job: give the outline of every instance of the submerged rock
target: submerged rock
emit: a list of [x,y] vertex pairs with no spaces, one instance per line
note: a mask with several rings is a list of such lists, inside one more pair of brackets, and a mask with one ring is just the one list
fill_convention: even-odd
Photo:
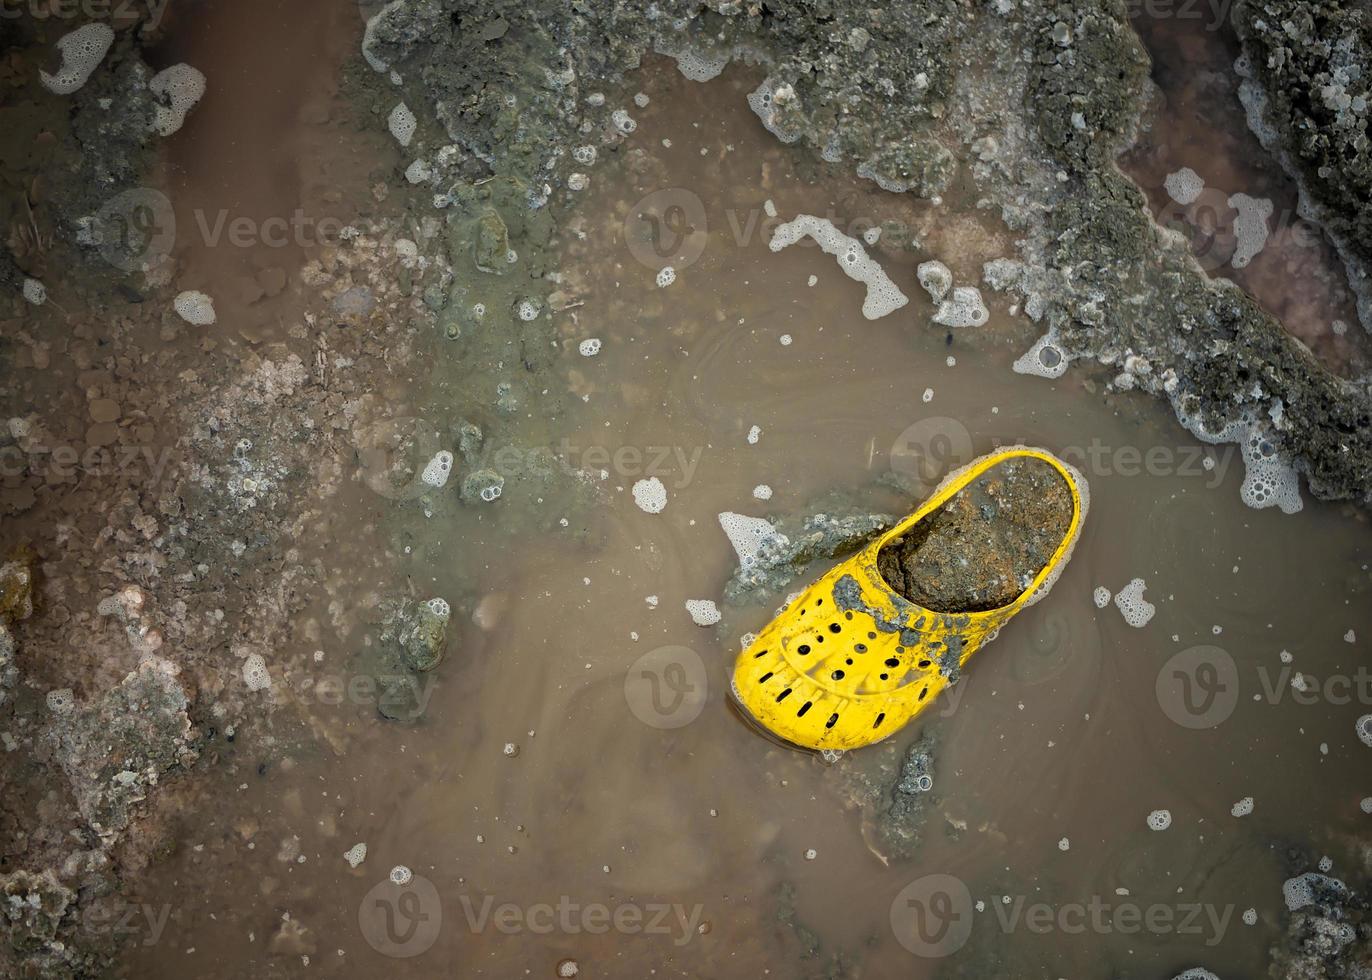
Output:
[[434,669],[442,660],[446,649],[448,624],[451,616],[449,604],[439,597],[420,602],[406,598],[392,605],[381,634],[383,642],[392,646],[403,664],[416,671],[424,672]]
[[98,835],[108,838],[125,829],[133,818],[135,805],[146,798],[151,789],[173,771],[188,768],[199,755],[194,745],[195,734],[187,714],[190,701],[177,676],[179,670],[167,660],[150,657],[102,697],[56,716],[46,737],[69,781],[81,815]]

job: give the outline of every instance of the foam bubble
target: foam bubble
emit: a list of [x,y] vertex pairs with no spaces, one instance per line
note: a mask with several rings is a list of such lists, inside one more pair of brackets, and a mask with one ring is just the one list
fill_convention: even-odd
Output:
[[1273,212],[1273,203],[1270,199],[1254,198],[1242,193],[1238,193],[1228,197],[1228,204],[1238,212],[1233,225],[1236,241],[1236,247],[1230,261],[1234,268],[1244,268],[1264,247],[1268,237],[1268,222]]
[[242,675],[249,691],[257,691],[269,688],[271,684],[271,678],[263,657],[259,654],[254,653],[249,655],[245,660],[242,667]]
[[633,133],[637,127],[637,122],[629,114],[625,109],[617,109],[612,112],[611,117],[612,123],[621,134],[626,135]]
[[659,513],[665,508],[667,501],[667,494],[666,489],[659,477],[650,477],[636,481],[632,488],[632,495],[638,507],[647,513],[654,514]]
[[1097,608],[1104,609],[1109,603],[1112,597],[1110,590],[1104,586],[1100,586],[1095,589],[1093,593],[1093,601]]
[[945,264],[936,260],[922,262],[917,268],[916,273],[918,282],[929,294],[934,303],[941,303],[951,288],[953,280],[951,272]]
[[444,450],[435,454],[425,467],[421,474],[421,479],[424,483],[437,488],[443,487],[448,480],[452,470],[453,456],[451,452]]
[[449,618],[451,613],[451,608],[447,601],[440,597],[435,597],[428,600],[425,605],[433,615],[445,620]]
[[935,322],[954,328],[985,325],[990,316],[978,287],[960,286],[953,289],[951,298],[943,300],[932,318]]
[[407,6],[407,0],[392,0],[366,22],[361,47],[364,58],[373,69],[380,73],[386,72],[389,66],[373,49],[377,26],[391,13],[398,10],[403,11]]
[[367,844],[359,842],[347,850],[343,855],[344,860],[353,868],[357,868],[365,860],[367,852]]
[[1359,718],[1355,724],[1355,729],[1360,740],[1367,746],[1372,747],[1372,714],[1365,714]]
[[1372,795],[1364,798],[1360,801],[1360,807],[1362,811],[1367,814],[1372,814]]
[[676,273],[674,268],[669,265],[662,268],[658,273],[656,277],[656,283],[659,288],[664,288],[672,284],[676,278]]
[[677,51],[666,51],[659,43],[656,47],[657,53],[666,55],[674,59],[681,74],[692,81],[703,82],[708,81],[718,76],[730,62],[731,58],[728,53],[696,51],[688,48]]
[[722,618],[715,601],[706,599],[692,599],[685,602],[685,607],[696,625],[707,626],[717,624]]
[[602,343],[600,339],[596,338],[589,338],[580,342],[578,349],[581,356],[588,357],[593,357],[597,355],[602,348]]
[[47,299],[47,292],[45,286],[38,280],[31,278],[25,278],[22,287],[22,297],[34,306],[42,305]]
[[752,425],[746,437],[746,441],[750,444],[757,444],[759,441],[762,434],[762,429],[756,425]]
[[1173,980],[1220,980],[1220,978],[1211,972],[1203,968],[1198,967],[1194,967],[1186,970],[1182,973],[1173,978]]
[[1179,204],[1188,205],[1195,201],[1203,191],[1205,186],[1204,180],[1192,169],[1188,167],[1183,167],[1179,170],[1167,175],[1164,181],[1164,187],[1171,198]]
[[1258,920],[1258,915],[1256,909],[1252,908],[1249,908],[1242,913],[1242,921],[1247,925],[1254,925]]
[[793,143],[801,137],[801,130],[786,129],[779,118],[779,108],[797,100],[797,96],[793,88],[788,84],[776,85],[769,76],[752,92],[748,94],[747,99],[749,106],[762,122],[765,128],[783,143]]
[[65,35],[57,41],[56,46],[62,57],[62,67],[55,76],[40,70],[40,81],[45,88],[58,95],[70,95],[82,87],[110,49],[115,38],[115,33],[108,25],[101,23],[89,23]]
[[1051,331],[1038,339],[1028,351],[1013,363],[1012,368],[1016,373],[1032,375],[1048,379],[1055,379],[1061,377],[1067,369],[1070,359],[1057,343],[1055,335]]
[[1142,629],[1155,615],[1155,606],[1144,599],[1143,595],[1146,585],[1143,578],[1134,578],[1116,594],[1114,601],[1129,626]]
[[178,131],[182,126],[186,116],[206,93],[206,79],[202,72],[189,65],[183,63],[171,66],[156,74],[149,82],[149,89],[158,99],[153,126],[156,132],[163,136],[168,136]]
[[1231,814],[1236,818],[1250,815],[1254,809],[1254,799],[1250,796],[1242,799],[1235,803],[1231,809]]
[[1151,812],[1148,816],[1146,822],[1149,829],[1156,831],[1162,831],[1168,829],[1171,825],[1172,821],[1172,817],[1169,810],[1165,809],[1159,809]]
[[764,541],[777,533],[773,525],[764,519],[731,512],[723,512],[718,515],[719,523],[735,551],[741,563],[745,568],[754,562]]
[[212,299],[205,293],[194,290],[180,292],[174,300],[174,309],[186,322],[195,325],[210,325],[217,321]]
[[402,147],[408,147],[417,129],[417,119],[407,105],[402,101],[393,108],[388,118],[388,129]]
[[759,484],[753,490],[753,495],[756,499],[765,501],[771,499],[773,492],[772,488],[765,484]]
[[1239,444],[1245,465],[1245,478],[1240,491],[1241,498],[1245,504],[1256,509],[1277,506],[1286,514],[1294,514],[1303,508],[1297,471],[1278,457],[1275,445],[1267,438],[1265,427],[1248,416],[1232,421],[1217,433],[1208,430],[1201,419],[1184,408],[1180,399],[1173,397],[1173,407],[1179,421],[1196,437],[1209,444],[1232,442]]
[[403,865],[397,865],[390,870],[389,879],[394,884],[402,886],[408,884],[413,878],[413,873],[409,868]]
[[74,691],[68,688],[50,690],[46,693],[45,700],[47,708],[55,715],[68,715],[74,708],[75,704]]
[[778,225],[768,246],[774,253],[794,244],[807,235],[813,239],[825,253],[837,257],[840,267],[850,278],[863,283],[868,288],[862,309],[864,317],[873,321],[906,305],[909,300],[893,282],[877,262],[869,257],[859,241],[840,232],[829,220],[802,213],[791,221]]

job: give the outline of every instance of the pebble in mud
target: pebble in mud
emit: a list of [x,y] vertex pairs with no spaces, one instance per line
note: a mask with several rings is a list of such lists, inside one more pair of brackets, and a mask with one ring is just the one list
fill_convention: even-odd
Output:
[[1172,821],[1172,817],[1169,810],[1165,809],[1159,809],[1151,812],[1148,816],[1146,822],[1149,829],[1156,831],[1162,831],[1168,829],[1171,825]]
[[715,602],[707,599],[692,599],[685,602],[685,607],[696,625],[704,627],[716,624],[721,620],[722,616]]
[[646,513],[655,514],[662,512],[667,504],[667,491],[659,477],[650,477],[637,481],[632,488],[632,495],[637,506]]
[[119,404],[111,399],[96,399],[89,404],[88,409],[92,421],[98,423],[108,423],[117,421],[121,416],[121,410]]

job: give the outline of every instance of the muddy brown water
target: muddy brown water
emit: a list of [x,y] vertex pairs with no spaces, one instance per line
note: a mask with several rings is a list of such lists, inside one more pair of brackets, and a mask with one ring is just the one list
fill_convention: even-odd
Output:
[[[1295,517],[1241,505],[1238,448],[1198,446],[1160,403],[1135,393],[1102,396],[1089,368],[1050,382],[1010,372],[1037,332],[993,295],[988,326],[947,335],[913,278],[917,261],[936,255],[969,283],[983,260],[1010,254],[1010,234],[955,196],[936,209],[833,176],[768,137],[746,109],[742,73],[697,86],[656,61],[630,80],[652,98],[619,158],[594,170],[564,256],[584,305],[557,316],[561,383],[577,396],[562,417],[513,419],[511,443],[555,446],[608,476],[584,526],[510,534],[486,504],[434,521],[362,490],[335,505],[349,529],[327,548],[331,572],[290,656],[323,649],[319,674],[343,678],[358,634],[329,605],[409,579],[418,592],[445,595],[479,580],[482,614],[453,622],[447,661],[425,680],[423,717],[409,728],[383,723],[361,688],[336,703],[305,695],[298,709],[331,742],[262,716],[266,748],[212,771],[218,806],[186,816],[182,841],[133,899],[168,917],[160,930],[138,926],[119,969],[131,976],[550,977],[569,958],[589,977],[797,977],[827,975],[834,957],[870,976],[1166,976],[1200,964],[1227,978],[1259,976],[1284,924],[1281,881],[1326,854],[1336,874],[1353,872],[1368,820],[1358,801],[1372,792],[1354,720],[1370,709],[1336,682],[1364,672],[1371,633],[1366,523],[1345,508],[1309,502]],[[867,845],[849,795],[853,773],[874,774],[874,751],[825,762],[758,737],[729,708],[728,673],[742,635],[765,624],[774,603],[729,609],[717,630],[693,625],[684,600],[718,597],[736,562],[716,515],[798,513],[832,490],[890,510],[915,504],[879,482],[891,468],[926,479],[966,455],[1016,442],[1048,447],[1082,468],[1091,486],[1091,510],[1074,559],[1048,599],[1025,612],[970,662],[966,678],[900,739],[928,730],[940,735],[931,805],[916,858],[884,862]],[[830,213],[843,228],[895,218],[920,228],[924,251],[874,250],[911,303],[878,322],[861,318],[862,289],[815,247],[768,250],[766,199],[781,216]],[[644,195],[672,187],[703,209],[704,250],[663,289],[624,229]],[[1142,576],[1157,615],[1140,630],[1091,600],[1095,587],[1117,590]],[[656,475],[668,492],[660,515],[635,507],[631,485]],[[275,943],[285,916],[309,930],[311,944]],[[183,157],[190,181],[220,159],[205,147]],[[1290,689],[1290,669],[1317,679],[1314,703]],[[571,504],[551,496],[527,522],[539,527]],[[412,869],[410,888],[383,884],[394,865]],[[360,841],[367,860],[352,870],[341,855]],[[1156,809],[1170,810],[1170,829],[1147,828]],[[1230,807],[1251,795],[1255,812],[1236,819]],[[576,354],[586,338],[604,342],[595,358]],[[243,195],[268,193],[244,177]]]

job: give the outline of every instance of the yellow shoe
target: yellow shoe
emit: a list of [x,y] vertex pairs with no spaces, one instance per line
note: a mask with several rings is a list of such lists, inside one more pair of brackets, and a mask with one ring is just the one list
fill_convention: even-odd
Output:
[[[916,511],[845,562],[830,570],[786,607],[737,658],[732,681],[736,698],[760,724],[787,741],[810,749],[847,750],[874,743],[898,731],[934,701],[976,649],[995,638],[1002,626],[1019,611],[1043,597],[1069,561],[1088,508],[1089,492],[1079,471],[1043,450],[1013,446],[985,456],[950,474]],[[935,612],[916,605],[895,591],[877,571],[877,557],[882,548],[943,506],[952,496],[995,465],[1016,458],[1037,458],[1050,464],[1070,487],[1074,510],[1066,535],[1027,589],[1009,604],[982,612]]]

